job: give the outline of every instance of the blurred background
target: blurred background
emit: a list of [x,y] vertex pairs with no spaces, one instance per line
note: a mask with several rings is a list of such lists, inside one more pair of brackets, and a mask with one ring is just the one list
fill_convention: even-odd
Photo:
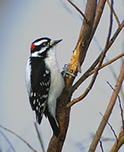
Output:
[[[53,39],[64,39],[58,46],[57,51],[58,62],[62,71],[64,64],[68,64],[72,55],[79,34],[82,21],[82,18],[66,0],[24,0],[0,0],[0,125],[1,125],[12,130],[18,134],[31,144],[36,150],[41,151],[39,143],[34,126],[35,116],[31,109],[28,98],[25,82],[25,71],[26,63],[30,53],[30,44],[36,39],[40,37],[47,36]],[[71,151],[72,152],[86,152],[90,144],[94,134],[102,117],[100,111],[103,115],[112,93],[112,89],[108,86],[107,81],[114,87],[116,81],[115,80],[109,66],[101,71],[93,88],[89,95],[82,101],[72,107],[69,128],[63,150],[63,152]],[[82,73],[87,69],[96,58],[100,52],[104,47],[109,25],[109,18],[110,10],[107,3],[101,20],[94,38],[91,44],[84,64],[82,68]],[[14,150],[18,152],[30,152],[31,150],[22,142],[16,137],[0,128],[0,147],[2,152],[13,152]],[[124,31],[122,31],[107,55],[107,58],[110,59],[120,54],[124,49]],[[44,147],[47,148],[50,138],[52,135],[52,131],[48,122],[47,119],[44,119],[39,127],[43,139]],[[109,121],[117,133],[120,132],[121,120],[118,102],[117,103]],[[108,151],[115,139],[109,126],[107,126],[104,132],[103,137],[109,140],[103,142],[104,151]],[[123,0],[114,1],[114,7],[121,22],[124,18],[124,14],[123,12],[124,4]],[[81,94],[89,83],[90,79],[84,82],[79,89],[72,97],[76,97]],[[121,64],[120,59],[111,65],[117,76],[118,76]],[[84,13],[86,0],[73,1]],[[117,24],[114,18],[113,23],[113,33],[117,28]],[[97,152],[101,150],[98,145]],[[122,148],[119,152],[123,152]],[[5,137],[9,138],[6,141]],[[77,76],[80,77],[81,73]]]

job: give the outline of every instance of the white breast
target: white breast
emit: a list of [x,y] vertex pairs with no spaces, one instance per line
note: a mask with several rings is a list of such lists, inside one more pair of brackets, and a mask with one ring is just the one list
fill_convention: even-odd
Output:
[[46,57],[45,62],[49,69],[52,69],[50,70],[51,72],[51,83],[49,92],[48,103],[49,110],[55,119],[56,100],[57,101],[56,99],[60,96],[65,85],[64,80],[59,70],[59,69],[56,58],[55,51],[56,50],[52,50],[55,48],[51,49],[49,53],[47,59]]
[[31,70],[30,59],[28,59],[26,69],[26,80],[25,78],[26,82],[26,85],[28,93],[29,95],[30,93],[31,85],[30,80]]

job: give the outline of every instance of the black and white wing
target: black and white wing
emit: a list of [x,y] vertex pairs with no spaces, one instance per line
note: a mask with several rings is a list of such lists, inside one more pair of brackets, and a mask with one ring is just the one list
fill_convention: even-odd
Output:
[[31,68],[31,86],[29,94],[29,98],[32,109],[33,110],[34,110],[36,114],[36,118],[39,124],[41,123],[42,117],[44,112],[45,112],[47,104],[49,91],[50,85],[50,71],[47,69],[43,67],[45,66],[44,63],[39,57],[39,59],[35,58],[31,58],[30,62]]

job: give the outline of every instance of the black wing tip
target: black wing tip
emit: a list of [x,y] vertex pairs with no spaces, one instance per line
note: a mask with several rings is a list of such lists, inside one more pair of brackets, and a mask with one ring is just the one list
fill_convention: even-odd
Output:
[[[57,125],[55,120],[49,113],[48,117],[51,127],[53,131],[53,134],[57,137],[58,136],[60,131],[58,125]],[[37,114],[36,115],[36,119],[39,125],[40,125],[41,121],[42,121],[42,117]]]
[[40,125],[42,118],[43,117],[39,116],[36,112],[36,120],[38,123]]
[[38,124],[40,125],[41,121],[41,119],[37,119]]

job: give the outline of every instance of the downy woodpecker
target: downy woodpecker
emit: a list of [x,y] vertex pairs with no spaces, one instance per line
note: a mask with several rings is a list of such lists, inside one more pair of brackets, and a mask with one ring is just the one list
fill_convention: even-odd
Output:
[[27,63],[26,74],[26,84],[29,97],[30,105],[31,103],[32,110],[34,110],[36,114],[36,119],[39,124],[40,124],[44,113],[48,118],[54,133],[57,136],[59,129],[58,123],[56,117],[56,107],[57,99],[61,94],[65,85],[64,80],[59,70],[56,57],[55,46],[62,40],[51,40],[50,38],[44,37],[36,40],[31,44],[30,55],[30,56]]

